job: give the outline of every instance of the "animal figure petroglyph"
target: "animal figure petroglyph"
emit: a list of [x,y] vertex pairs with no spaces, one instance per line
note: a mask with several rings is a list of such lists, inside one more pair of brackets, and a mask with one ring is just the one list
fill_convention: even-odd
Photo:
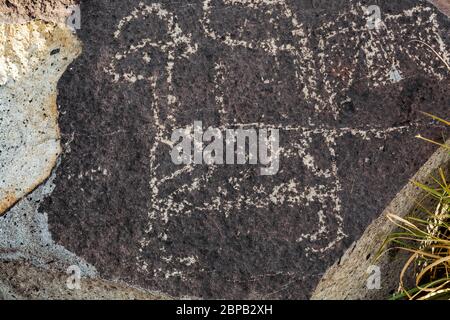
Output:
[[[315,185],[305,185],[303,177],[288,175],[283,183],[252,179],[247,168],[234,172],[224,180],[211,183],[220,168],[215,165],[200,169],[192,165],[181,167],[172,166],[169,174],[160,172],[165,165],[159,161],[170,140],[171,130],[177,127],[177,110],[179,98],[173,87],[173,73],[176,62],[194,63],[199,46],[190,34],[185,34],[177,23],[176,16],[159,4],[141,5],[119,23],[115,36],[118,40],[126,26],[151,17],[160,19],[168,31],[165,39],[143,39],[116,54],[106,72],[117,82],[125,82],[147,81],[153,94],[152,112],[156,130],[154,147],[150,150],[152,176],[150,180],[151,205],[147,233],[152,233],[155,220],[167,225],[173,216],[213,213],[227,216],[245,214],[245,210],[275,208],[273,214],[282,207],[294,208],[301,214],[314,211],[313,230],[299,231],[297,242],[304,243],[308,253],[324,254],[333,249],[346,237],[340,194],[342,188],[336,157],[339,152],[338,138],[347,135],[366,140],[383,139],[393,134],[408,130],[410,126],[380,128],[375,123],[356,127],[334,127],[324,123],[306,125],[267,123],[243,123],[231,118],[227,108],[224,88],[228,87],[231,67],[222,57],[215,57],[214,79],[216,111],[222,121],[220,129],[245,127],[262,128],[278,128],[286,133],[287,141],[281,141],[282,161],[297,164],[306,174],[323,182]],[[266,17],[267,22],[256,37],[250,37],[252,22],[245,19],[236,31],[215,28],[214,17],[217,1],[203,0],[203,14],[199,23],[205,37],[227,47],[260,51],[275,59],[280,53],[291,57],[296,77],[294,93],[318,114],[328,114],[339,120],[341,105],[349,100],[347,92],[356,81],[365,81],[373,88],[390,85],[393,73],[399,74],[403,67],[398,54],[411,60],[430,76],[442,79],[445,71],[434,67],[435,58],[422,59],[415,44],[410,43],[408,36],[426,41],[448,61],[448,54],[438,31],[436,16],[429,7],[419,5],[398,15],[384,15],[381,28],[370,30],[366,29],[365,8],[356,4],[348,11],[340,12],[312,31],[306,28],[285,0],[223,0],[222,4],[231,8],[253,10]],[[138,70],[122,73],[119,64],[136,53],[151,66],[153,60],[150,51],[156,49],[166,56],[164,69],[149,76]],[[404,17],[416,20],[418,33],[410,36],[398,21]],[[197,202],[188,196],[193,192],[201,192],[215,189],[213,197],[204,203]],[[312,146],[319,144],[329,160],[326,168],[319,166]],[[168,254],[162,260],[172,263],[176,259],[194,264],[198,262],[196,257],[174,257]],[[164,244],[171,236],[161,231],[158,236],[163,244],[157,249],[166,252]],[[158,270],[168,277],[181,274],[175,269]],[[151,242],[147,236],[140,241],[142,250],[148,248]],[[172,183],[177,186],[173,191],[164,194],[160,191]],[[144,271],[149,267],[144,257],[139,257],[139,265]],[[235,193],[229,194],[224,185],[232,187]],[[167,109],[162,121],[162,107]],[[224,15],[228,12],[222,8],[219,14]]]

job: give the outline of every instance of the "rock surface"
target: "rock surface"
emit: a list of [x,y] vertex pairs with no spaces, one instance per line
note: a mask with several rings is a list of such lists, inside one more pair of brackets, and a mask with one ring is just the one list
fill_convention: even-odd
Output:
[[[355,300],[369,299],[382,300],[386,299],[397,292],[401,272],[404,265],[409,256],[400,251],[391,252],[380,257],[379,252],[381,245],[389,235],[395,232],[395,226],[387,219],[387,214],[395,214],[402,217],[412,214],[417,210],[416,199],[425,199],[424,191],[409,182],[382,213],[366,230],[361,238],[347,250],[345,254],[331,267],[327,271],[314,291],[312,299],[321,300],[325,299],[334,300],[350,299]],[[447,150],[442,148],[422,167],[412,180],[428,185],[433,183],[432,176],[437,177],[439,168],[445,171],[447,177],[450,172],[450,155]],[[379,270],[380,286],[371,288],[370,276],[374,275],[375,267]],[[446,143],[450,145],[450,140]]]
[[73,300],[78,300],[82,299],[91,300],[101,300],[105,299],[110,300],[157,300],[168,299],[163,295],[155,293],[149,293],[141,289],[131,287],[123,283],[108,281],[97,278],[93,278],[83,279],[83,283],[78,290],[72,290],[68,288],[67,283],[68,276],[66,273],[53,270],[48,270],[36,267],[26,260],[17,260],[7,263],[0,263],[1,280],[0,285],[0,299],[40,299],[38,300],[47,299],[58,300],[62,299]]
[[[53,177],[47,180],[57,164],[57,160],[62,150],[60,132],[58,125],[57,82],[68,66],[81,53],[81,45],[73,31],[65,22],[70,12],[65,11],[66,6],[61,2],[55,1],[17,2],[7,1],[6,7],[2,3],[0,14],[0,217],[7,212],[0,220],[0,299],[162,299],[163,295],[155,294],[120,283],[102,280],[94,267],[53,241],[48,229],[48,223],[46,214],[38,212],[39,203],[53,190]],[[84,278],[84,286],[77,290],[70,290],[65,282],[70,275],[66,273],[68,266],[77,266]],[[33,16],[44,20],[32,20]]]
[[14,24],[27,22],[35,20],[40,20],[48,22],[60,23],[64,24],[68,17],[68,10],[74,5],[75,5],[80,1],[74,0],[2,0],[0,3],[0,22]]
[[[351,1],[320,2],[303,0],[245,1],[212,0],[177,2],[99,0],[81,2],[82,24],[77,34],[83,45],[83,52],[58,83],[59,124],[63,149],[59,164],[48,182],[11,209],[0,223],[1,260],[24,265],[22,261],[60,274],[70,265],[77,265],[88,279],[107,279],[179,297],[222,298],[308,298],[322,275],[360,235],[432,153],[433,146],[416,147],[415,134],[420,133],[437,139],[446,134],[445,129],[419,115],[416,111],[426,111],[445,117],[449,117],[448,71],[430,47],[448,63],[449,20],[427,1],[378,1],[382,22],[374,29],[369,27],[366,9],[371,3]],[[171,162],[169,141],[172,130],[189,126],[200,119],[205,127],[230,128],[248,126],[280,129],[281,163],[278,175],[261,177],[256,166],[176,166]],[[67,5],[66,1],[50,1],[49,9],[42,4],[46,1],[32,1],[33,6],[12,10],[26,16],[35,11],[45,18]],[[59,294],[55,286],[52,294],[42,292],[42,297],[68,294],[64,287]],[[12,288],[11,276],[0,281]],[[16,281],[34,282],[18,275]],[[145,292],[147,297],[160,297],[156,294]]]
[[449,17],[450,17],[450,2],[447,0],[428,0],[433,4],[443,13]]
[[56,100],[57,94],[57,82],[67,67],[78,55],[81,51],[81,45],[73,34],[65,25],[49,24],[42,22],[30,22],[22,24],[0,24],[0,145],[1,149],[0,158],[0,215],[43,182],[50,174],[61,151]]

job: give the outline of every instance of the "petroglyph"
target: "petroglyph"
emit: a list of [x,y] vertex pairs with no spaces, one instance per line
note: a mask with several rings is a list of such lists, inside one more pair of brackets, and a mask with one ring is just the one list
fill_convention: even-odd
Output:
[[[442,80],[446,72],[444,68],[437,69],[432,67],[439,59],[431,53],[427,59],[417,53],[417,44],[410,41],[419,40],[432,45],[448,63],[449,57],[444,44],[438,32],[437,16],[430,7],[419,5],[399,15],[384,14],[379,28],[367,28],[367,8],[359,3],[354,4],[350,10],[338,14],[312,31],[306,31],[303,25],[289,7],[285,0],[268,1],[226,0],[222,2],[230,6],[228,11],[237,14],[245,9],[260,10],[267,16],[268,24],[262,24],[260,33],[266,35],[265,39],[254,39],[256,35],[245,28],[249,25],[253,27],[260,22],[242,18],[242,26],[232,32],[217,32],[212,25],[211,17],[213,13],[212,0],[204,0],[203,5],[204,15],[201,22],[207,36],[228,46],[263,50],[274,57],[283,52],[290,55],[294,63],[298,91],[301,91],[301,98],[312,102],[315,111],[332,113],[335,119],[339,118],[340,106],[348,100],[346,93],[355,81],[367,81],[375,88],[390,81],[392,69],[401,69],[399,57],[406,57],[422,67],[424,71]],[[288,31],[279,24],[282,19],[288,20],[290,25]],[[286,35],[292,35],[292,43],[282,43]],[[413,36],[407,26],[414,24],[417,31]],[[340,58],[336,60],[327,59],[330,54],[336,55]],[[313,53],[313,46],[319,47],[319,53]],[[405,21],[399,25],[399,19],[408,19],[409,23]],[[350,56],[347,52],[354,52]],[[231,10],[234,5],[236,10]]]
[[[118,40],[128,25],[144,19],[159,19],[168,31],[162,36],[142,39],[115,54],[109,67],[104,69],[116,83],[123,81],[134,84],[139,81],[147,82],[153,98],[151,110],[156,131],[154,144],[150,152],[151,165],[149,221],[145,236],[140,240],[141,252],[158,251],[162,267],[152,270],[143,254],[136,259],[139,270],[167,279],[175,276],[185,280],[190,276],[177,268],[182,266],[206,268],[193,252],[186,252],[186,256],[174,256],[165,244],[171,242],[170,225],[172,219],[185,216],[212,215],[223,221],[237,215],[246,216],[257,210],[266,210],[269,216],[287,209],[297,212],[300,222],[304,217],[309,227],[299,225],[295,241],[303,245],[307,258],[312,253],[322,255],[334,250],[346,236],[340,193],[342,192],[341,173],[336,159],[339,154],[339,139],[346,136],[364,140],[381,139],[410,130],[414,125],[382,127],[370,123],[352,127],[334,127],[328,122],[320,122],[321,114],[329,115],[329,119],[340,120],[342,105],[352,101],[347,93],[355,82],[364,81],[372,88],[383,87],[412,76],[405,61],[418,65],[423,72],[440,81],[445,77],[445,69],[439,66],[439,59],[432,55],[424,57],[420,45],[410,40],[420,40],[428,44],[448,62],[450,57],[439,34],[436,14],[428,6],[418,5],[398,15],[384,14],[379,28],[368,29],[366,25],[366,8],[357,3],[349,10],[335,14],[312,31],[304,26],[285,0],[223,0],[228,10],[217,9],[212,0],[203,0],[203,16],[199,21],[204,37],[228,48],[260,52],[267,55],[271,70],[281,71],[281,56],[289,57],[295,78],[291,93],[313,110],[314,116],[306,118],[302,124],[290,122],[290,114],[281,114],[284,123],[276,123],[262,110],[249,111],[242,120],[230,106],[234,94],[231,79],[241,76],[233,69],[232,58],[214,57],[214,88],[215,114],[219,120],[219,128],[277,128],[284,132],[282,139],[282,162],[296,166],[293,172],[285,167],[279,172],[280,179],[257,178],[250,168],[225,169],[220,166],[172,165],[167,159],[172,130],[178,128],[180,107],[178,94],[173,84],[173,74],[178,63],[187,64],[194,63],[199,46],[177,23],[177,17],[160,4],[141,4],[120,22],[113,36]],[[214,18],[228,13],[242,23],[236,30],[229,30],[222,24],[216,27]],[[142,70],[123,70],[121,65],[127,58],[142,58],[152,71]],[[274,77],[260,77],[261,85],[275,85],[279,80]],[[165,58],[164,62],[154,60],[152,54],[155,50],[162,52]],[[209,201],[199,200],[194,196],[199,193],[210,195]],[[324,159],[318,159],[313,150],[319,145]],[[255,25],[258,21],[255,16],[265,22],[259,30]],[[414,25],[414,33],[406,26]],[[218,233],[226,227],[218,225]],[[303,111],[292,110],[297,115]]]
[[69,64],[80,53],[81,48],[79,43],[67,27],[63,25],[35,21],[23,24],[0,24],[0,178],[0,215],[44,181],[50,174],[61,151],[59,131],[57,122],[58,114],[56,102],[56,88],[57,82]]

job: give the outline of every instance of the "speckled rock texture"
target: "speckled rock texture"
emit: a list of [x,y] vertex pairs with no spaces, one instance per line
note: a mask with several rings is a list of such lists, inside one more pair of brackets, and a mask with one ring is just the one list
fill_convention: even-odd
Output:
[[448,17],[450,17],[450,1],[446,0],[428,0],[434,5],[443,13]]
[[[68,1],[1,1],[0,6],[0,299],[161,299],[162,295],[155,294],[117,282],[105,281],[98,276],[95,268],[61,246],[54,243],[48,229],[47,216],[37,211],[40,201],[53,190],[53,180],[50,176],[57,163],[62,150],[60,132],[58,124],[57,83],[68,66],[81,52],[81,45],[73,31],[65,22],[69,13],[66,9]],[[68,288],[66,281],[70,275],[66,273],[67,267],[76,265],[83,277],[84,285],[75,291]]]
[[68,16],[68,9],[80,1],[75,0],[0,0],[0,23],[11,23],[13,24],[22,23],[34,20],[40,20],[57,23],[65,23]]
[[[27,159],[13,150],[16,145],[39,149],[39,136],[52,137],[55,149],[45,147],[36,153],[28,171],[4,169],[5,176],[10,175],[9,186],[21,181],[36,182],[19,186],[15,201],[5,201],[7,213],[0,219],[0,269],[0,290],[5,298],[82,298],[131,297],[160,298],[164,296],[207,298],[308,299],[325,272],[356,241],[436,149],[426,143],[417,148],[416,133],[438,140],[448,136],[448,130],[417,112],[424,111],[449,118],[449,73],[444,64],[449,62],[450,20],[427,0],[376,1],[381,15],[379,20],[371,21],[370,1],[252,0],[190,0],[185,2],[144,0],[81,0],[81,28],[73,36],[63,25],[70,1],[0,1],[4,28],[54,28],[44,33],[50,40],[63,32],[74,46],[44,46],[49,52],[39,65],[51,65],[24,83],[43,83],[25,91],[36,96],[31,103],[26,94],[14,95],[18,103],[2,98],[0,104],[10,126],[1,129],[14,137],[1,150],[2,165],[10,168]],[[259,167],[248,165],[175,165],[170,158],[170,139],[172,130],[192,126],[195,121],[203,121],[203,127],[280,129],[280,169],[275,176],[260,176]],[[82,275],[81,291],[75,292],[64,286],[67,267],[78,267]],[[43,119],[36,131],[10,114]],[[57,95],[56,105],[37,99],[51,92]],[[79,42],[83,49],[59,80],[56,91],[51,90],[64,69],[79,52]],[[108,290],[111,281],[116,282],[120,292]],[[27,175],[23,172],[42,172],[42,176]]]
[[[386,214],[394,214],[403,217],[413,213],[417,208],[417,199],[423,199],[424,195],[423,191],[410,182],[402,190],[382,213],[366,230],[360,239],[348,249],[342,257],[326,272],[313,293],[312,299],[320,300],[325,299],[335,300],[348,299],[354,300],[371,299],[384,300],[390,298],[393,293],[397,292],[400,274],[403,266],[409,256],[399,251],[394,251],[379,257],[379,252],[381,245],[388,236],[395,231],[395,226],[387,219]],[[438,169],[443,169],[446,174],[450,174],[450,155],[446,149],[439,149],[411,180],[427,185],[433,182],[432,177],[438,176]],[[370,289],[369,279],[372,274],[371,266],[380,267],[381,287],[376,289]],[[446,143],[450,145],[450,140]]]
[[50,174],[62,149],[60,143],[60,134],[58,124],[58,111],[56,102],[57,92],[57,82],[68,66],[81,52],[81,45],[69,29],[64,25],[50,24],[36,21],[22,24],[0,24],[0,149],[0,215],[42,183]]
[[131,287],[124,283],[108,281],[96,278],[83,279],[83,284],[79,290],[70,290],[66,284],[68,276],[66,273],[53,270],[49,270],[37,268],[25,260],[17,260],[6,263],[4,262],[0,263],[0,271],[2,275],[0,279],[0,299],[6,299],[11,300],[24,299],[80,300],[166,300],[167,296],[155,293],[149,293],[141,289]]

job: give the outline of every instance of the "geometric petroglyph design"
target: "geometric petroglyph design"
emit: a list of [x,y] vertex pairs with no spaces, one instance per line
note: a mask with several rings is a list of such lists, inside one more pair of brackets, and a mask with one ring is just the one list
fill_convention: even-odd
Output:
[[[381,139],[408,129],[415,124],[393,127],[381,127],[374,124],[360,124],[353,127],[338,127],[331,121],[340,119],[343,105],[351,100],[347,94],[350,87],[359,81],[364,81],[373,89],[391,84],[393,72],[403,78],[412,76],[401,61],[412,61],[423,72],[438,79],[443,79],[446,69],[439,67],[440,60],[431,53],[425,57],[418,48],[420,44],[410,41],[416,39],[426,43],[448,62],[450,57],[439,34],[436,15],[429,7],[418,5],[398,15],[384,14],[380,28],[367,29],[365,7],[359,4],[344,12],[337,12],[334,18],[312,30],[306,28],[284,0],[227,0],[219,1],[229,9],[216,12],[215,0],[203,0],[203,15],[198,23],[205,38],[218,45],[259,53],[267,56],[267,73],[260,70],[245,70],[246,75],[242,75],[233,68],[232,57],[216,57],[214,65],[214,93],[215,108],[212,119],[185,119],[179,115],[183,111],[173,77],[177,64],[188,65],[194,62],[200,45],[194,42],[191,34],[185,33],[177,22],[177,18],[161,4],[141,4],[120,22],[113,37],[119,39],[128,25],[146,19],[158,19],[166,32],[164,36],[146,37],[118,50],[105,72],[111,75],[112,81],[134,83],[141,81],[147,82],[154,98],[150,109],[156,130],[153,147],[150,151],[151,165],[150,193],[151,201],[147,234],[141,241],[142,252],[155,244],[150,238],[159,237],[157,244],[166,267],[151,271],[144,256],[138,258],[138,266],[145,271],[167,277],[182,276],[176,267],[176,263],[190,266],[198,262],[196,255],[174,256],[167,251],[164,243],[170,240],[169,226],[173,217],[200,215],[216,215],[226,219],[231,216],[251,214],[254,210],[267,210],[268,214],[289,210],[297,213],[299,226],[295,241],[304,244],[307,253],[323,254],[332,250],[346,237],[342,212],[340,172],[336,159],[339,152],[339,138],[348,135],[364,140]],[[222,128],[278,128],[281,132],[281,161],[288,164],[274,177],[257,177],[250,167],[196,166],[192,165],[176,166],[171,163],[169,155],[171,130],[191,124],[197,120]],[[250,102],[247,114],[239,115],[233,108],[233,97],[240,89],[235,87],[230,78],[262,73],[254,85],[276,85],[279,80],[290,78],[286,71],[293,73],[290,94],[304,103],[305,115],[300,124],[291,122],[291,114],[299,110],[287,110],[277,116],[283,121],[275,122],[271,114],[275,110],[262,110]],[[255,31],[255,21],[233,16],[242,25],[216,26],[215,17],[242,12],[254,12],[262,13],[257,17],[263,20],[264,27]],[[137,58],[144,60],[149,70],[124,70],[121,66],[124,60]],[[401,18],[413,21],[415,34],[398,22]],[[314,229],[300,227],[303,220]],[[321,156],[313,152],[320,145]],[[329,60],[330,54],[338,58]]]

